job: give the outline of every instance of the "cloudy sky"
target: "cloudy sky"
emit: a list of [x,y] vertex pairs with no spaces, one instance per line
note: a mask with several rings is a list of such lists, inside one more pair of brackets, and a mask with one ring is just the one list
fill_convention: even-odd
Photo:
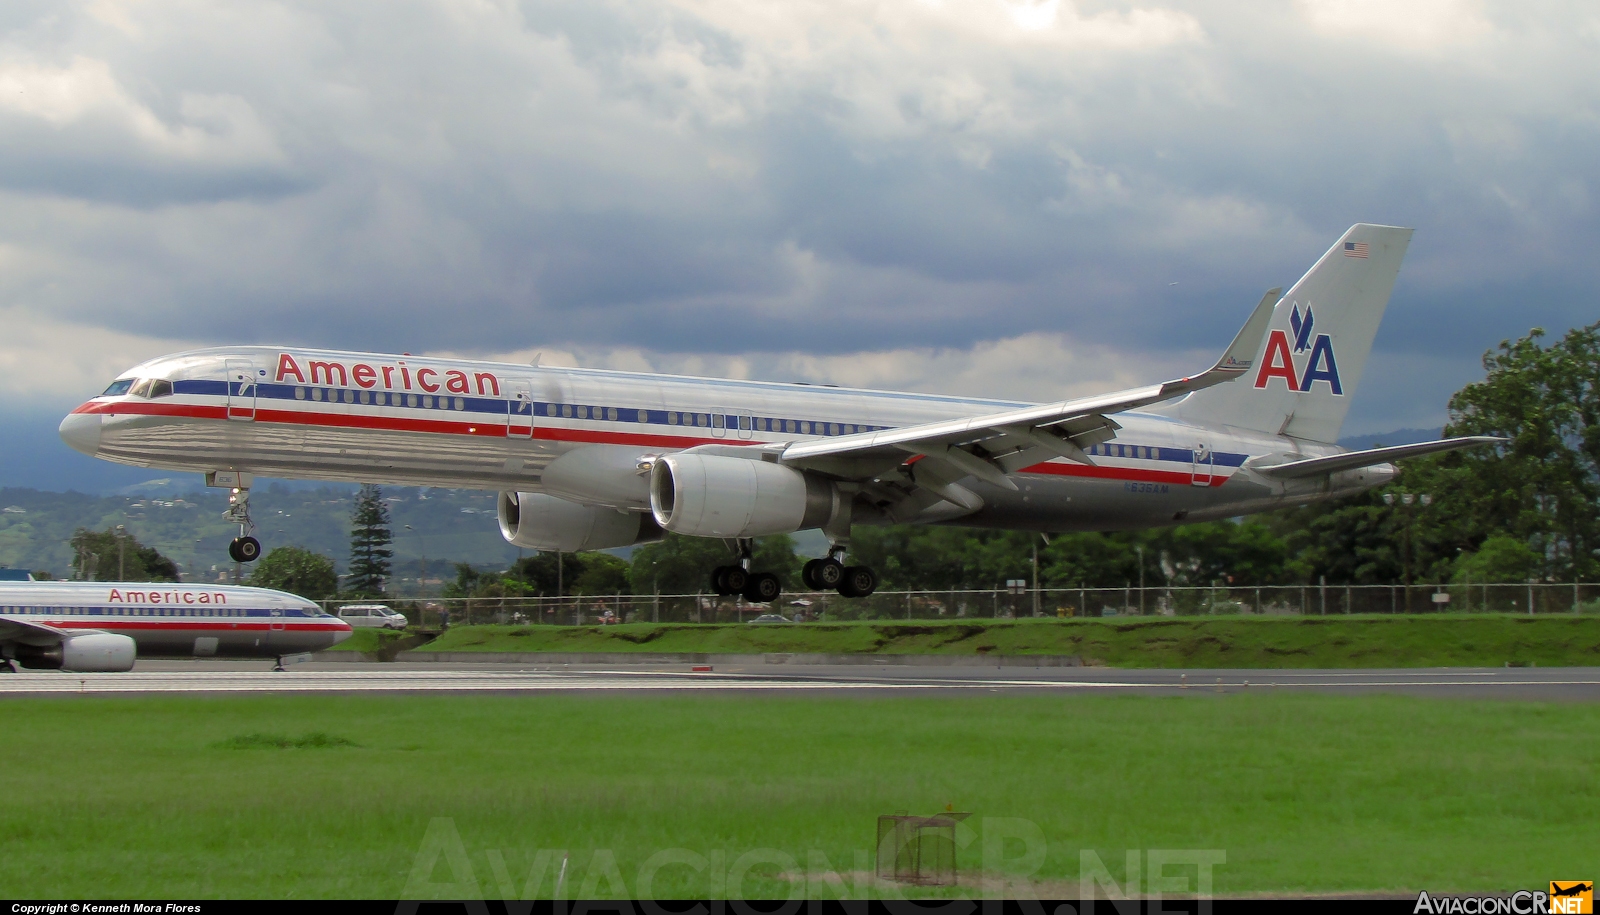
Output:
[[1538,324],[1556,332],[1595,320],[1600,244],[1593,194],[1600,167],[1600,11],[1592,3],[1351,0],[1089,2],[1008,0],[303,0],[6,0],[0,21],[0,484],[64,486],[101,477],[54,438],[58,416],[139,359],[195,345],[276,341],[350,348],[542,358],[559,362],[1044,399],[1150,381],[1204,366],[1227,341],[1266,287],[1291,284],[1351,222],[1381,222],[1418,230],[1346,432],[1440,424],[1450,392],[1481,374],[1481,352]]

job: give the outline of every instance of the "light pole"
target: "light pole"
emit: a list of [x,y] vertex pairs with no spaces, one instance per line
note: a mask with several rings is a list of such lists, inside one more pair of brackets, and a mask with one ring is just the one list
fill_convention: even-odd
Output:
[[[1400,494],[1399,500],[1404,508],[1405,531],[1402,546],[1403,581],[1405,589],[1405,612],[1411,613],[1412,564],[1414,552],[1413,533],[1414,511],[1411,506],[1418,501],[1424,507],[1431,504],[1431,494],[1416,494],[1405,492]],[[1391,492],[1383,494],[1383,500],[1386,505],[1393,506],[1396,500],[1395,493]]]
[[411,532],[416,538],[419,549],[419,569],[417,579],[419,596],[426,597],[426,589],[424,581],[426,573],[426,549],[424,536],[410,525],[403,525],[404,530]]
[[1138,559],[1138,564],[1140,596],[1140,610],[1142,616],[1146,613],[1145,597],[1145,575],[1144,548],[1142,544],[1136,545]]
[[120,524],[115,528],[118,541],[119,551],[119,570],[118,581],[126,581],[125,568],[125,557],[126,537],[125,526]]

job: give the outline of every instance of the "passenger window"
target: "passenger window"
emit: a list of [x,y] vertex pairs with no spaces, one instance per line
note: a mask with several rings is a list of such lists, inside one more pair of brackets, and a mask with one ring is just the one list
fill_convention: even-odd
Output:
[[714,428],[724,428],[725,424],[725,418],[723,414],[714,414],[711,418],[711,426]]
[[454,409],[458,411],[464,411],[466,406],[465,398],[457,397],[454,400]]
[[416,394],[411,394],[406,396],[406,406],[411,407],[416,407],[418,404],[418,399]]
[[120,396],[126,394],[135,383],[135,379],[121,379],[111,383],[101,396]]

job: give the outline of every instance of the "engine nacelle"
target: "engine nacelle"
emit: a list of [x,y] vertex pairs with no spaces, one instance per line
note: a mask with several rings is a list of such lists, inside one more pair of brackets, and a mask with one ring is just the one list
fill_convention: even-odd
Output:
[[650,491],[652,512],[657,523],[670,532],[696,536],[731,538],[771,535],[825,526],[841,507],[842,496],[832,483],[799,470],[766,461],[709,454],[678,453],[661,457],[653,464]]
[[537,550],[571,552],[606,549],[660,540],[662,533],[650,514],[584,506],[541,493],[520,493],[502,492],[499,497],[497,511],[501,534],[513,545]]
[[16,660],[23,667],[33,669],[57,669],[73,672],[124,672],[132,669],[136,656],[135,640],[127,636],[108,633],[87,633],[65,639],[58,645],[47,647],[23,645],[15,646]]

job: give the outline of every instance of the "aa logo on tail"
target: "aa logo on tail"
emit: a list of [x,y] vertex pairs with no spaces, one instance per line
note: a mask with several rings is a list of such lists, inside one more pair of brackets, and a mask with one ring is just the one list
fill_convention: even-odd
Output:
[[1292,353],[1289,335],[1280,329],[1272,330],[1253,386],[1264,390],[1273,377],[1284,379],[1290,391],[1309,392],[1316,381],[1327,381],[1332,395],[1343,396],[1342,386],[1331,337],[1326,334],[1318,334],[1313,338],[1314,318],[1311,306],[1306,306],[1303,316],[1298,305],[1293,305],[1290,318],[1291,328],[1294,336]]

